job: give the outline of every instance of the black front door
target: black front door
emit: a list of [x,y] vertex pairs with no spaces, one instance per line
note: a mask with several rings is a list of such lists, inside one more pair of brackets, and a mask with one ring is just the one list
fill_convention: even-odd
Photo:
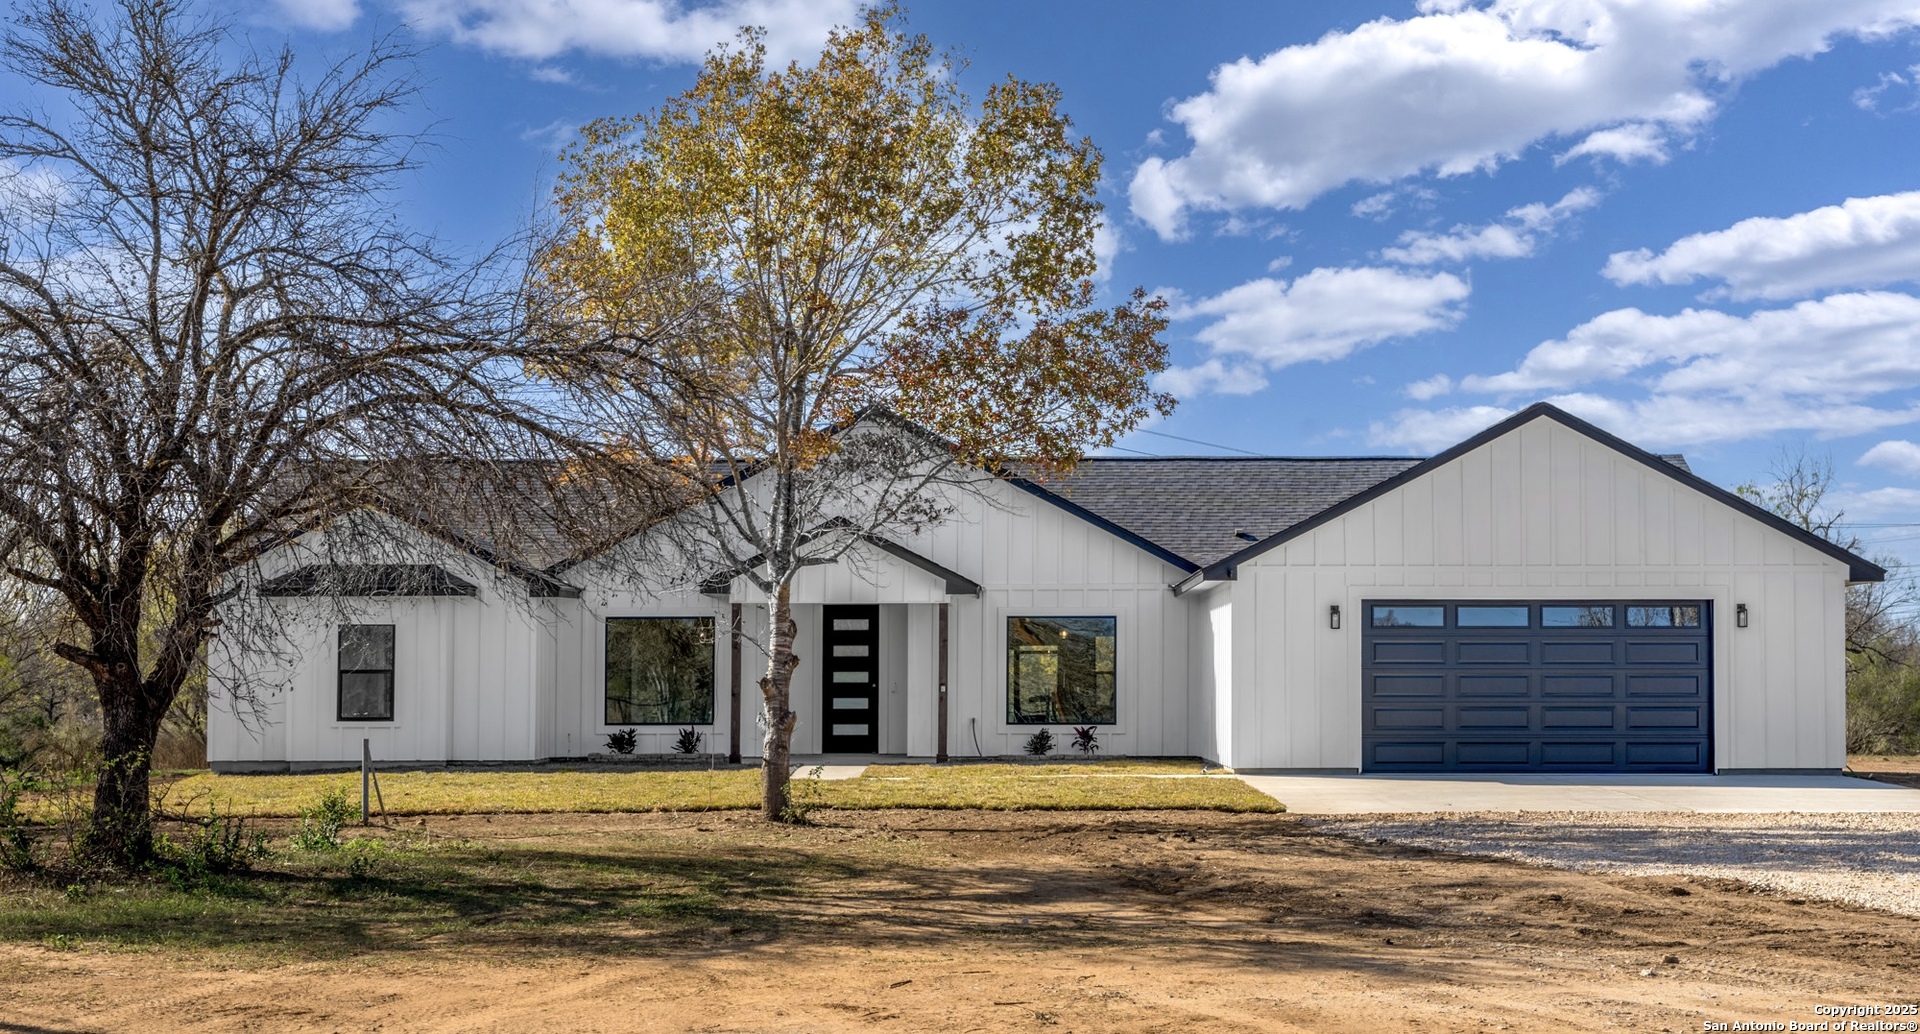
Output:
[[822,749],[824,753],[878,753],[878,675],[877,670],[878,606],[823,606],[822,640],[823,676],[822,698],[824,707]]

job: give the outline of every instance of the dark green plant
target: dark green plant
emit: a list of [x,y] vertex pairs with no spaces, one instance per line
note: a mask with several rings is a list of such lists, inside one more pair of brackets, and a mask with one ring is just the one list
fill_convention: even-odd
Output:
[[21,803],[25,793],[39,785],[33,773],[0,768],[0,869],[18,872],[32,871],[37,865],[34,847],[34,830],[21,811]]
[[1050,754],[1054,748],[1053,738],[1049,729],[1041,728],[1026,740],[1024,747],[1025,753],[1030,756],[1041,757]]
[[676,753],[684,755],[691,755],[699,752],[701,748],[703,737],[695,728],[689,727],[680,730],[673,747]]
[[300,810],[300,823],[292,837],[292,843],[296,848],[313,851],[330,851],[340,848],[340,830],[352,820],[353,810],[345,786],[336,786],[325,791],[315,806]]
[[[265,833],[246,830],[246,817],[231,813],[222,814],[215,803],[209,802],[207,816],[195,819],[183,843],[176,844],[169,838],[162,838],[163,857],[175,864],[191,879],[200,880],[207,876],[245,871],[251,868],[254,862],[271,854]],[[336,790],[341,802],[345,802],[345,790]]]
[[624,755],[629,755],[635,752],[637,741],[637,731],[630,728],[607,734],[607,746],[610,751]]
[[1095,726],[1086,727],[1075,727],[1071,746],[1085,756],[1090,757],[1098,753],[1099,747]]

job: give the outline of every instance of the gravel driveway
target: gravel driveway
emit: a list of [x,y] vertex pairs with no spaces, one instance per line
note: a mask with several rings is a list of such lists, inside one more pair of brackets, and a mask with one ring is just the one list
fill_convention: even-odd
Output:
[[1732,814],[1584,812],[1488,815],[1458,814],[1307,819],[1312,826],[1337,835],[1463,854],[1485,855],[1580,871],[1640,875],[1682,875],[1733,879],[1791,895],[1832,900],[1920,917],[1920,814]]

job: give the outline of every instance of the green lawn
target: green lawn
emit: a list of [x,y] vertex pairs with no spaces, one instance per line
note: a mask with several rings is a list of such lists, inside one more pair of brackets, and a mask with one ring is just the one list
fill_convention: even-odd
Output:
[[[972,764],[947,766],[881,765],[852,780],[797,780],[796,799],[812,806],[852,809],[907,808],[1025,810],[1199,809],[1234,812],[1277,812],[1285,809],[1277,802],[1231,777],[1169,778],[1199,775],[1198,762],[1117,760],[1065,765]],[[423,771],[386,773],[379,778],[388,814],[399,816],[499,813],[588,813],[748,809],[759,807],[759,770],[736,769],[712,771]],[[345,786],[358,804],[357,774],[219,776],[203,773],[177,780],[167,791],[166,809],[200,815],[210,806],[241,815],[290,817],[315,803],[328,787]]]

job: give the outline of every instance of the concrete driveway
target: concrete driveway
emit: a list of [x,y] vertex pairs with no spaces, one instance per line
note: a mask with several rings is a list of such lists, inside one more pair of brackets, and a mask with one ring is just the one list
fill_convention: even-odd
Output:
[[1920,813],[1920,790],[1843,776],[1685,775],[1272,775],[1242,774],[1244,782],[1284,803],[1291,814],[1337,815],[1444,812],[1551,812],[1846,813],[1877,812]]

